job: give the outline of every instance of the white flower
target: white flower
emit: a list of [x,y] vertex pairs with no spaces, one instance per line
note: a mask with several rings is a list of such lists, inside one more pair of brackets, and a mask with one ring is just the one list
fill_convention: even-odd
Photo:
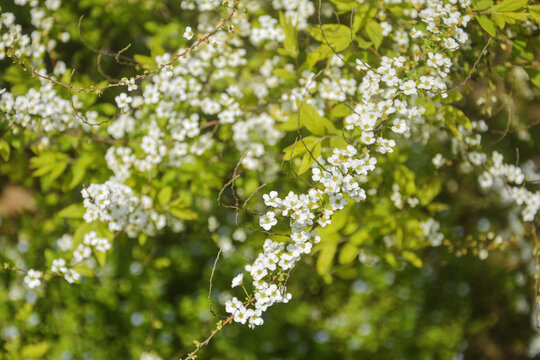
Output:
[[60,272],[65,273],[67,270],[66,266],[66,261],[62,258],[58,259],[54,259],[52,263],[51,270],[51,271],[56,273]]
[[187,39],[187,40],[191,40],[193,38],[194,34],[191,27],[187,26],[185,31],[183,35],[183,37]]
[[73,252],[73,256],[76,261],[78,262],[82,261],[82,260],[90,257],[91,253],[91,249],[83,244],[79,244],[79,245],[75,251]]
[[270,211],[265,214],[266,215],[261,216],[260,221],[260,226],[264,228],[266,231],[270,230],[273,226],[277,224],[277,219],[275,219],[275,213],[271,211]]
[[138,360],[162,360],[162,358],[157,355],[153,354],[155,353],[144,352],[142,354],[141,352],[140,359]]
[[492,186],[493,184],[493,179],[490,173],[486,171],[481,176],[480,174],[479,180],[480,186],[483,188],[488,188]]
[[391,129],[391,130],[396,133],[402,134],[404,133],[409,129],[407,123],[402,119],[396,119],[393,121],[393,125]]
[[253,328],[256,326],[262,325],[264,321],[261,317],[262,313],[262,311],[258,309],[256,310],[249,309],[248,311],[247,309],[246,315],[249,319],[249,325],[247,325],[251,328]]
[[417,94],[416,84],[414,80],[409,80],[399,86],[401,91],[402,90],[405,95],[410,95]]
[[243,273],[241,273],[239,274],[233,278],[231,287],[233,288],[239,286],[243,283]]
[[62,251],[66,252],[71,250],[73,245],[73,237],[68,234],[64,234],[61,238],[57,240],[57,245]]
[[95,231],[92,231],[84,235],[84,239],[83,242],[85,245],[94,246],[96,245],[98,241],[97,234]]
[[117,104],[120,109],[126,110],[129,108],[129,104],[134,100],[125,93],[121,93],[120,95],[115,97],[115,100]]
[[363,131],[360,139],[364,144],[369,145],[374,143],[375,141],[374,133],[370,131]]
[[248,318],[246,308],[242,305],[237,311],[234,315],[234,321],[239,322],[242,324],[245,324]]
[[34,269],[29,269],[26,276],[24,277],[24,281],[29,288],[34,288],[40,285],[41,283],[40,277],[41,279],[42,275],[43,274],[39,271],[33,270]]
[[443,166],[445,162],[445,158],[439,153],[435,155],[432,160],[433,165],[437,168],[439,168]]
[[258,281],[265,277],[268,273],[267,269],[263,267],[262,263],[261,265],[256,266],[252,267],[250,272],[252,277],[255,281]]
[[247,236],[245,230],[241,228],[237,228],[232,234],[232,239],[236,241],[243,242],[246,240]]
[[104,252],[108,251],[111,247],[111,246],[110,242],[106,239],[102,238],[103,239],[98,239],[96,246],[96,250],[101,251],[99,252]]
[[227,313],[234,314],[242,307],[243,307],[243,304],[235,297],[234,296],[231,300],[227,300],[225,303],[225,310]]
[[68,269],[65,274],[64,277],[64,278],[67,282],[71,284],[79,280],[80,278],[80,274],[76,271],[72,269]]

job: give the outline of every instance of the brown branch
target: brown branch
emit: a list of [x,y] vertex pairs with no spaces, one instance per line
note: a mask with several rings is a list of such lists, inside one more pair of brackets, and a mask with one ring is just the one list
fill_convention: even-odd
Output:
[[208,295],[209,309],[213,316],[214,316],[219,319],[223,319],[224,318],[218,315],[213,311],[211,298],[213,282],[213,278],[216,267],[220,256],[222,251],[222,247],[221,249],[220,247],[213,265],[209,282],[209,293]]

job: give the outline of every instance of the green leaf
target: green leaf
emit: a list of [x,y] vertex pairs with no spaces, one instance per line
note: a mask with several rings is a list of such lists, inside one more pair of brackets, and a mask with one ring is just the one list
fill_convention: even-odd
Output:
[[367,230],[363,229],[356,232],[352,235],[351,234],[350,241],[351,243],[357,245],[361,245],[368,241],[370,238],[369,232]]
[[446,105],[441,109],[442,113],[445,118],[450,118],[458,124],[468,129],[472,129],[472,125],[469,118],[460,110],[452,106],[448,105]]
[[540,88],[540,72],[536,72],[533,76],[530,77],[530,81],[537,87]]
[[366,41],[363,37],[359,36],[356,37],[356,39],[358,44],[358,48],[359,47],[363,49],[367,49],[370,48],[373,44],[372,42],[368,41]]
[[68,164],[69,158],[66,154],[54,152],[48,151],[50,152],[44,152],[35,157],[30,160],[30,167],[37,170],[33,172],[32,176],[36,177],[40,177],[49,174],[50,176],[50,180],[53,180],[60,176],[64,171]]
[[347,264],[355,260],[359,253],[359,249],[358,246],[350,242],[347,242],[341,249],[340,254],[339,252],[338,262],[341,264]]
[[311,133],[322,136],[326,134],[327,130],[334,131],[335,127],[330,121],[320,116],[318,112],[310,105],[297,99],[297,106],[300,118],[301,125],[306,127]]
[[535,22],[540,25],[540,5],[537,5],[538,9],[539,10],[532,10],[534,9],[532,8],[536,6],[532,6],[529,9],[528,17],[532,19]]
[[310,152],[313,147],[314,147],[316,142],[320,141],[320,139],[316,137],[312,136],[303,137],[303,142],[299,140],[287,147],[283,150],[284,154],[283,158],[287,161],[294,157],[304,154],[309,148]]
[[490,36],[495,37],[496,35],[496,29],[494,23],[485,15],[477,15],[476,18],[478,22],[481,26]]
[[83,219],[82,218],[86,211],[83,205],[81,204],[75,203],[70,205],[69,205],[60,211],[57,215],[62,218]]
[[302,65],[302,69],[306,69],[308,70],[312,69],[315,64],[320,61],[331,57],[333,54],[332,50],[326,44],[322,44],[314,51],[310,52],[307,56],[306,61]]
[[394,254],[390,253],[386,253],[385,256],[386,261],[393,267],[395,268],[399,268],[400,267],[400,263],[397,259]]
[[432,214],[435,214],[445,210],[449,209],[449,205],[444,203],[436,202],[432,203],[430,203],[427,207],[428,211]]
[[171,214],[176,217],[183,220],[194,220],[198,218],[198,214],[194,211],[190,209],[186,208],[182,208],[174,207],[170,209]]
[[72,175],[72,179],[71,180],[67,186],[68,189],[72,189],[76,187],[83,180],[86,173],[86,166],[82,166],[79,161],[78,163],[71,168]]
[[505,12],[503,15],[504,17],[509,18],[520,21],[524,22],[528,20],[527,16],[525,13],[509,12]]
[[93,270],[83,263],[81,263],[73,267],[73,269],[85,277],[93,277],[94,275],[94,274]]
[[280,25],[284,31],[285,37],[283,44],[285,50],[287,54],[294,58],[296,58],[298,54],[297,32],[296,27],[287,21],[285,16],[281,11],[279,14],[279,21]]
[[332,119],[342,118],[348,116],[352,111],[349,107],[342,103],[338,103],[330,112],[329,117]]
[[2,139],[0,139],[0,156],[5,162],[9,161],[10,153],[10,147],[6,140]]
[[435,180],[427,184],[420,189],[417,194],[417,198],[422,206],[426,206],[428,204],[440,193],[442,184],[442,180],[440,178],[436,178]]
[[409,263],[418,268],[421,268],[423,264],[422,260],[414,253],[410,251],[404,250],[406,251],[403,251],[401,255],[402,255],[404,259],[408,261]]
[[529,0],[505,0],[500,3],[495,6],[494,6],[492,10],[499,12],[512,12],[520,9],[527,5],[528,1]]
[[[357,33],[360,29],[365,28],[367,21],[375,17],[377,13],[377,8],[368,4],[364,4],[360,5],[356,4],[356,10],[354,15],[353,24],[352,29],[353,27],[353,33]],[[360,40],[357,36],[357,40],[360,42],[366,40]]]
[[458,140],[462,141],[462,137],[455,124],[451,119],[447,118],[445,118],[445,123],[447,127],[450,131]]
[[331,0],[331,1],[336,7],[339,13],[343,13],[351,11],[352,9],[356,7],[358,3],[357,2],[356,0]]
[[383,39],[382,29],[378,22],[374,20],[369,20],[367,23],[366,28],[365,28],[368,36],[371,41],[373,42],[375,49],[378,49],[382,43]]
[[506,23],[505,17],[499,14],[493,13],[491,16],[492,18],[500,29],[502,29],[505,27]]
[[85,176],[88,168],[93,162],[95,160],[93,156],[83,156],[71,167],[72,178],[67,187],[68,189],[72,189],[81,183]]
[[524,37],[514,38],[513,44],[512,51],[516,53],[519,57],[528,61],[533,61],[535,57],[535,56],[529,46],[530,39],[522,38]]
[[96,258],[100,266],[104,266],[106,262],[107,257],[107,253],[105,252],[98,251],[98,250],[94,248],[93,251],[94,255]]
[[107,116],[111,116],[115,115],[117,111],[117,107],[110,103],[101,103],[93,106],[92,109]]
[[58,162],[55,167],[54,167],[50,173],[50,179],[53,180],[57,179],[59,176],[63,174],[68,165],[67,161],[65,162]]
[[493,4],[494,4],[492,0],[483,0],[479,1],[473,2],[473,10],[476,11],[482,11],[487,9],[493,6]]
[[144,246],[147,241],[148,237],[149,236],[143,233],[140,233],[138,237],[138,239],[139,245]]
[[49,343],[47,342],[42,342],[34,344],[26,345],[22,348],[21,353],[22,358],[34,358],[32,359],[40,358],[46,355],[50,347]]
[[446,125],[449,130],[461,141],[462,139],[461,135],[456,125],[461,125],[466,128],[471,129],[472,125],[468,117],[460,110],[454,107],[449,105],[442,106],[441,112],[444,119]]
[[451,104],[460,101],[462,98],[463,97],[461,93],[457,92],[453,91],[455,92],[450,92],[446,98],[442,98],[441,96],[437,96],[435,99],[439,102],[445,104]]
[[321,154],[322,149],[321,142],[317,142],[311,151],[311,155],[307,150],[303,157],[301,165],[298,171],[297,172],[298,176],[304,173],[308,170],[309,170],[312,165],[315,161]]
[[308,33],[321,43],[329,45],[335,52],[339,52],[344,50],[348,48],[351,42],[351,32],[350,28],[344,25],[338,24],[326,24],[322,26],[322,31],[320,26],[311,27],[307,29]]
[[158,200],[159,204],[163,206],[169,203],[171,199],[173,191],[172,187],[168,186],[166,186],[159,191],[158,196]]
[[274,69],[272,74],[286,80],[296,80],[296,75],[285,69]]
[[331,268],[333,261],[337,248],[337,243],[333,242],[322,248],[316,262],[316,266],[317,272],[321,275],[328,273]]
[[412,195],[416,193],[415,174],[414,172],[404,165],[399,165],[394,172],[393,177],[394,175],[394,182],[399,185],[400,189],[407,195]]

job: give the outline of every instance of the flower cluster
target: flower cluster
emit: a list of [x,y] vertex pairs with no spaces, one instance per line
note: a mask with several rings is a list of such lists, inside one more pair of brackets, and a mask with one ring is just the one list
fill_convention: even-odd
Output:
[[423,232],[425,237],[428,239],[432,246],[440,246],[444,239],[444,235],[439,232],[440,226],[439,222],[432,218],[428,218],[426,221],[420,222],[420,226]]
[[502,163],[504,159],[501,154],[495,151],[491,157],[491,165],[479,177],[479,183],[482,188],[487,189],[491,188],[499,190],[504,194],[513,202],[517,205],[523,207],[522,213],[521,213],[523,220],[529,222],[533,221],[540,208],[540,191],[532,192],[524,186],[525,176],[522,170],[514,165]]
[[[84,124],[73,113],[73,107],[78,109],[81,105],[76,95],[72,97],[72,102],[61,97],[54,88],[52,83],[40,78],[41,85],[37,89],[31,88],[24,94],[16,96],[4,89],[0,89],[0,111],[5,114],[7,121],[15,134],[23,129],[38,132],[64,131],[70,128],[79,128]],[[60,0],[46,1],[42,8],[38,1],[17,1],[17,5],[24,6],[28,3],[30,7],[31,22],[34,28],[31,34],[23,34],[23,27],[16,23],[16,18],[13,13],[5,12],[0,13],[0,60],[4,59],[9,51],[11,57],[20,58],[29,58],[32,67],[38,67],[44,63],[44,57],[47,51],[51,52],[56,48],[57,40],[48,38],[48,34],[54,23],[53,13],[60,5]],[[53,78],[62,76],[66,70],[65,62],[59,61],[55,64]],[[66,43],[69,39],[69,33],[61,33],[58,40]],[[38,74],[47,76],[46,69],[39,69]]]
[[248,118],[244,121],[238,121],[232,126],[233,132],[233,139],[238,150],[246,153],[242,160],[242,164],[248,169],[256,169],[261,168],[261,158],[265,152],[265,143],[271,146],[276,144],[283,135],[276,127],[274,119],[270,116],[266,114],[261,115]]
[[[80,275],[75,269],[66,267],[66,261],[62,257],[58,259],[54,259],[52,262],[51,270],[53,274],[63,275],[66,281],[71,284],[76,282],[80,280]],[[76,259],[75,254],[80,250],[78,249],[74,254],[74,258]],[[81,261],[82,259],[77,260]]]
[[[123,184],[112,181],[108,181],[103,184],[92,184],[87,188],[82,191],[86,212],[83,219],[88,223],[97,220],[107,223],[110,231],[125,231],[129,237],[136,237],[141,231],[149,235],[153,235],[158,230],[162,229],[166,224],[166,217],[153,209],[153,202],[151,198],[147,196],[138,197],[134,195],[133,190],[129,187]],[[95,241],[90,241],[90,245]]]
[[[470,38],[464,30],[471,18],[459,9],[471,6],[470,0],[420,0],[410,4],[400,0],[385,0],[382,5],[401,6],[410,19],[398,27],[382,8],[373,20],[380,26],[385,42],[393,41],[392,51],[377,53],[377,64],[356,58],[356,64],[347,66],[343,58],[335,53],[319,73],[291,63],[290,59],[271,53],[258,60],[256,68],[246,81],[242,73],[252,70],[245,64],[260,54],[246,50],[249,43],[259,49],[277,50],[286,39],[283,20],[256,12],[262,2],[252,2],[249,14],[236,14],[230,21],[227,31],[217,31],[196,49],[177,49],[187,54],[173,62],[175,55],[165,54],[154,58],[156,66],[168,65],[137,84],[134,77],[124,78],[119,82],[128,88],[114,99],[119,112],[107,127],[109,147],[104,158],[112,175],[105,182],[92,184],[82,191],[85,209],[84,220],[89,223],[99,221],[107,224],[110,231],[123,232],[133,238],[141,234],[154,235],[168,224],[177,231],[183,228],[183,222],[167,219],[167,214],[154,209],[154,193],[137,184],[151,181],[164,172],[194,163],[201,157],[211,158],[230,136],[242,158],[241,165],[248,170],[264,169],[261,178],[277,173],[274,155],[268,149],[279,144],[286,134],[280,125],[300,111],[298,103],[308,104],[323,117],[337,104],[347,104],[351,111],[331,118],[343,118],[343,133],[337,130],[326,136],[341,143],[324,147],[317,153],[305,149],[312,159],[310,188],[303,193],[288,192],[283,198],[275,190],[263,195],[264,204],[270,209],[259,218],[259,226],[268,234],[276,226],[287,227],[283,241],[266,240],[262,250],[245,270],[250,275],[253,292],[244,304],[234,296],[226,302],[226,310],[234,320],[252,328],[263,324],[262,314],[272,305],[289,301],[293,295],[287,293],[286,276],[304,254],[309,254],[321,240],[316,228],[330,225],[335,215],[354,202],[368,202],[378,188],[369,189],[369,179],[381,163],[378,156],[394,152],[403,138],[428,139],[444,121],[441,115],[435,124],[427,123],[422,98],[435,102],[436,96],[447,98],[453,64],[449,53],[467,44]],[[41,79],[40,86],[18,96],[0,88],[0,107],[14,132],[56,132],[76,128],[89,129],[73,111],[81,107],[76,96],[68,100],[58,96],[51,82]],[[52,25],[52,13],[61,3],[57,0],[47,0],[43,9],[31,0],[32,25],[37,29],[30,35],[23,33],[13,14],[2,13],[0,17],[0,60],[13,48],[13,57],[29,57],[33,67],[45,76],[44,53],[55,48],[55,40],[43,41]],[[507,189],[510,199],[523,207],[522,216],[525,221],[532,221],[540,208],[540,193],[526,190],[524,173],[516,166],[503,164],[501,155],[494,153],[489,167],[479,178],[481,188]],[[81,278],[75,267],[95,253],[98,257],[111,249],[111,241],[91,230],[73,250],[73,239],[67,234],[57,242],[58,248],[72,254],[71,267],[63,257],[52,260],[51,272],[72,284]],[[452,152],[465,154],[462,169],[483,168],[488,164],[487,155],[469,149],[479,146],[486,123],[474,122],[472,130],[460,125],[457,129],[463,140],[452,139]],[[285,21],[299,31],[307,29],[315,8],[311,0],[274,0],[269,4],[276,14],[283,11]],[[425,239],[433,246],[441,245],[444,238],[439,221],[431,217],[419,223]],[[186,27],[182,37],[191,43],[195,35],[213,32],[212,15],[201,13],[198,27]],[[394,182],[389,200],[399,209],[418,206],[419,200],[413,195],[403,195],[399,185]],[[219,1],[195,0],[180,2],[183,9],[204,11],[213,10]],[[42,272],[29,270],[24,280],[30,289],[41,285]],[[364,249],[359,249],[359,262],[372,265],[380,259]],[[67,71],[65,63],[57,61],[52,79],[60,78]],[[447,162],[441,153],[431,159],[437,169]],[[243,272],[233,279],[232,288],[243,286],[244,276]],[[210,232],[221,226],[215,217],[208,218]],[[236,230],[231,237],[244,242],[246,233]],[[83,117],[92,122],[100,115],[90,110]],[[232,241],[222,241],[225,253],[233,248]],[[385,235],[384,240],[389,248],[395,241],[395,237]],[[58,40],[69,41],[68,33],[62,33]],[[245,108],[253,99],[257,106]],[[297,147],[308,146],[302,141],[297,141]],[[25,5],[28,1],[18,0],[16,4]],[[216,138],[224,141],[217,146]]]
[[[360,185],[375,168],[378,160],[369,154],[371,147],[382,154],[393,152],[397,142],[384,133],[384,128],[390,128],[391,133],[410,137],[411,128],[423,125],[425,109],[414,101],[418,95],[432,97],[438,94],[446,98],[446,81],[452,64],[444,52],[466,42],[468,38],[459,26],[466,26],[469,18],[461,14],[456,6],[438,1],[427,1],[425,9],[420,12],[420,17],[427,25],[426,31],[443,43],[440,53],[431,52],[423,59],[402,55],[392,57],[382,56],[379,67],[372,67],[364,61],[357,61],[357,69],[366,73],[358,87],[359,100],[352,114],[344,119],[345,129],[359,140],[362,151],[352,145],[331,149],[332,154],[325,161],[321,158],[314,158],[316,164],[312,170],[312,179],[317,183],[305,194],[290,193],[282,199],[275,190],[264,195],[264,203],[273,209],[260,217],[260,226],[267,231],[277,225],[279,217],[289,219],[290,240],[285,242],[266,241],[263,250],[252,264],[245,267],[253,279],[254,295],[246,305],[234,298],[227,302],[227,311],[234,316],[234,320],[243,324],[247,321],[250,327],[262,324],[261,313],[276,302],[281,302],[286,291],[280,275],[292,268],[302,255],[310,253],[313,245],[321,240],[314,228],[330,224],[334,215],[348,204],[347,198],[360,202],[366,199],[366,192]],[[303,84],[308,88],[319,87],[320,98],[343,100],[343,96],[356,94],[356,82],[344,80],[341,73],[339,62],[334,58],[332,62],[334,66],[324,74],[330,79],[324,79],[318,84],[308,75],[309,81]],[[421,225],[427,239],[436,247],[441,244],[443,237],[435,220],[431,219]],[[455,38],[441,37],[441,30],[454,30]],[[407,199],[412,208],[418,204],[418,199],[412,197]],[[320,103],[315,99],[307,99],[316,107],[320,107]],[[292,95],[292,99],[304,100],[302,96]],[[296,90],[298,95],[309,92]]]

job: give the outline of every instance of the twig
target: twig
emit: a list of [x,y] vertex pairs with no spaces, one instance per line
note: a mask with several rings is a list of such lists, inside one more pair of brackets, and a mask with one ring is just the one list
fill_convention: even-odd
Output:
[[91,126],[98,126],[104,123],[111,121],[113,119],[108,119],[98,123],[91,123],[79,114],[79,113],[74,104],[73,99],[71,92],[72,86],[71,88],[71,83],[72,77],[75,71],[73,68],[69,77],[68,84],[67,90],[68,88],[68,96],[72,110],[78,119],[85,124]]
[[477,66],[481,59],[487,51],[486,51],[492,40],[492,38],[489,38],[489,39],[485,45],[480,53],[467,77],[458,85],[455,87],[449,90],[449,92],[457,90],[464,86],[470,79],[475,71]]
[[213,282],[213,278],[216,267],[220,256],[222,251],[222,247],[221,249],[220,247],[213,265],[209,282],[209,292],[208,296],[209,308],[212,315],[219,319],[223,319],[225,318],[218,315],[213,311],[211,298]]
[[[117,62],[122,65],[128,65],[132,66],[139,65],[137,61],[128,57],[127,57],[120,54],[129,48],[131,44],[126,47],[118,52],[117,53],[104,50],[95,48],[92,46],[83,38],[81,33],[82,21],[85,15],[81,15],[80,19],[79,17],[78,28],[77,26],[79,40],[88,48],[92,51],[97,53],[100,55],[104,55],[114,57]],[[123,60],[127,60],[124,62],[119,60],[120,56]]]
[[335,50],[332,45],[331,45],[327,39],[322,26],[321,16],[321,12],[322,0],[319,0],[318,9],[318,17],[319,27],[322,35],[326,43],[335,55],[345,64],[350,68],[355,71],[358,71],[355,66],[350,65],[347,61],[345,61],[343,57],[339,54]]

